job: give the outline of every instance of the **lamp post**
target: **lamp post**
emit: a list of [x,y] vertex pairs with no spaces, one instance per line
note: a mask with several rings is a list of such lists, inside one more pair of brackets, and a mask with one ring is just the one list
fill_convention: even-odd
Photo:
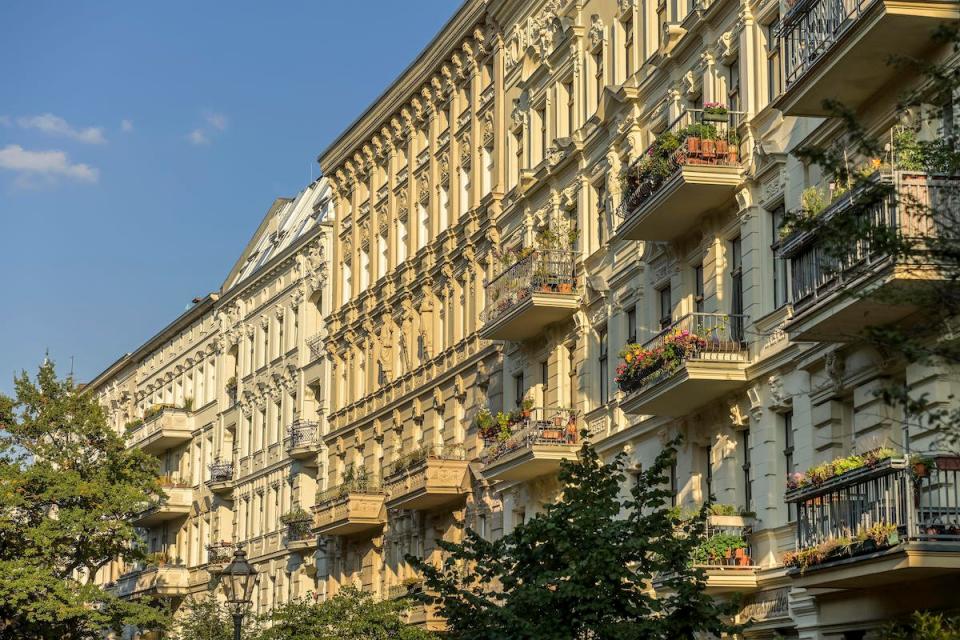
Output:
[[223,571],[221,575],[221,581],[227,602],[231,608],[234,625],[234,640],[241,640],[241,628],[245,607],[250,604],[254,587],[258,577],[256,569],[247,562],[245,553],[239,544],[232,560]]

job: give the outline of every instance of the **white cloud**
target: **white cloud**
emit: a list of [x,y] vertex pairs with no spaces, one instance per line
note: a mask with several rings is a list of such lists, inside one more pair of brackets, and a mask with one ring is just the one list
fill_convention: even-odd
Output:
[[134,128],[132,121],[128,119],[123,119],[121,122],[121,130],[127,133],[132,132]]
[[208,124],[218,131],[225,131],[229,123],[225,115],[215,112],[206,112],[205,117]]
[[190,142],[195,145],[202,145],[209,144],[210,141],[206,135],[202,130],[198,128],[190,132],[187,137]]
[[64,119],[49,113],[40,115],[17,118],[17,125],[25,129],[35,129],[47,134],[64,136],[80,142],[92,144],[102,144],[106,142],[102,129],[98,127],[89,127],[81,129],[74,128]]
[[96,183],[99,177],[98,169],[82,163],[71,164],[66,153],[58,150],[46,151],[29,151],[14,143],[0,149],[0,168],[15,172],[17,176],[15,182],[20,187],[31,187],[54,183],[60,178],[68,178],[79,182]]

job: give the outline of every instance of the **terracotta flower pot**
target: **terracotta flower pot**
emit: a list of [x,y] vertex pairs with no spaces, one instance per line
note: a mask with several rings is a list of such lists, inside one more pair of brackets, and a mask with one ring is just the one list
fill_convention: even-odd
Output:
[[561,283],[559,286],[559,292],[561,293],[568,294],[572,292],[572,283],[566,282],[568,283]]

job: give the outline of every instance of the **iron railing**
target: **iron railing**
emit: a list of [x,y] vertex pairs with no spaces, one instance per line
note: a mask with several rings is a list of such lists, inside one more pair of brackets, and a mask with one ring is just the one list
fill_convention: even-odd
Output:
[[318,361],[323,356],[324,346],[323,340],[325,336],[323,332],[321,332],[311,336],[306,340],[306,344],[309,348],[310,362]]
[[960,541],[960,456],[934,456],[935,464],[918,476],[907,459],[887,459],[873,467],[865,467],[832,479],[820,485],[787,492],[786,501],[797,504],[797,546],[799,550],[809,549],[830,540],[856,540],[878,525],[895,526],[901,540],[946,541]]
[[742,547],[736,549],[730,548],[722,555],[717,557],[707,554],[702,554],[706,557],[696,561],[697,566],[712,567],[750,567],[755,565],[751,540],[753,526],[743,525],[713,524],[708,519],[705,532],[705,546],[712,539],[719,536],[742,541]]
[[566,250],[534,250],[528,255],[524,256],[505,269],[486,286],[486,306],[481,315],[481,322],[488,323],[494,321],[537,292],[574,295],[578,294],[578,283],[575,252]]
[[213,564],[222,564],[229,563],[232,559],[234,554],[235,546],[232,542],[221,541],[221,542],[206,545],[208,563]]
[[[826,223],[836,216],[851,212],[857,219],[843,224],[853,228],[876,229],[878,233],[895,233],[904,238],[919,239],[933,237],[947,210],[953,210],[947,220],[956,215],[960,193],[960,177],[934,176],[922,173],[901,171],[879,171],[833,202],[817,216]],[[858,233],[858,239],[847,249],[836,246],[824,235],[814,230],[797,232],[785,239],[780,253],[790,261],[793,303],[796,311],[816,303],[818,299],[832,293],[880,263],[887,263],[890,257],[887,252],[874,250],[868,233]],[[886,189],[887,193],[878,194],[878,189]]]
[[480,459],[483,464],[489,464],[512,452],[537,445],[556,446],[565,446],[581,444],[581,422],[579,413],[571,409],[559,407],[544,408],[538,407],[529,410],[529,416],[521,416],[510,426],[511,434],[502,440],[497,436],[486,439],[486,445],[481,453]]
[[674,175],[684,166],[740,166],[738,127],[742,116],[742,112],[708,113],[702,110],[685,110],[662,132],[638,160],[626,172],[623,198],[615,213],[621,222],[630,217]]
[[358,494],[375,495],[384,493],[384,488],[379,478],[366,472],[361,472],[353,478],[345,481],[339,485],[323,490],[317,491],[314,509],[321,508],[328,503],[345,497],[351,494]]
[[[804,75],[840,38],[843,34],[853,26],[875,0],[798,0],[785,17],[781,30],[785,60],[785,80],[787,89]],[[885,64],[884,60],[878,60],[876,64]]]
[[444,444],[442,445],[425,445],[401,456],[387,467],[385,474],[385,478],[407,471],[424,463],[429,459],[450,460],[465,460],[465,450],[463,444]]
[[287,435],[284,440],[286,450],[314,444],[319,444],[320,438],[319,427],[319,423],[315,421],[301,420],[297,420],[287,427]]
[[219,482],[228,481],[233,478],[233,464],[229,462],[222,462],[218,461],[208,465],[210,476],[210,482]]
[[654,352],[660,354],[647,365],[617,379],[621,390],[628,393],[647,387],[669,376],[688,361],[698,360],[721,361],[738,361],[742,359],[746,346],[744,338],[744,328],[746,316],[736,314],[693,313],[683,316],[642,345],[643,352]]

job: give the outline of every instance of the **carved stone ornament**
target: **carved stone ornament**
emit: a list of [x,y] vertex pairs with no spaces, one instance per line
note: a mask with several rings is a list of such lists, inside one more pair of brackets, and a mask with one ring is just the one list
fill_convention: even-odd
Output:
[[425,178],[418,179],[418,200],[420,204],[425,205],[429,204],[430,195],[429,191],[429,187]]
[[492,113],[488,112],[484,117],[481,125],[482,129],[482,143],[484,147],[492,147],[494,140],[494,129]]
[[460,144],[460,164],[462,168],[466,170],[470,168],[472,155],[471,148],[468,138],[464,137]]
[[439,172],[440,184],[445,188],[449,187],[450,182],[450,178],[449,165],[448,161],[445,157],[440,160],[439,166]]
[[595,50],[599,48],[602,44],[604,39],[604,23],[601,17],[597,14],[593,14],[591,17],[591,25],[588,34],[591,48]]

